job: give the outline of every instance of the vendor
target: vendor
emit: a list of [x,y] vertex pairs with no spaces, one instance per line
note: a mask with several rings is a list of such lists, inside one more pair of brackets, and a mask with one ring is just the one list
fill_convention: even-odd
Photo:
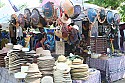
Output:
[[39,34],[37,45],[36,43],[35,49],[40,48],[38,47],[42,47],[45,51],[47,49],[48,45],[46,44],[44,44],[47,39],[47,35],[45,34],[41,34],[40,36]]

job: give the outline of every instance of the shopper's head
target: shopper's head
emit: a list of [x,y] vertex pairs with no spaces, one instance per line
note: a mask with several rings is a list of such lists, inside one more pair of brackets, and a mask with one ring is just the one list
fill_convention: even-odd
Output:
[[45,41],[47,40],[47,36],[44,32],[44,34],[40,34],[38,37],[38,41],[46,42]]

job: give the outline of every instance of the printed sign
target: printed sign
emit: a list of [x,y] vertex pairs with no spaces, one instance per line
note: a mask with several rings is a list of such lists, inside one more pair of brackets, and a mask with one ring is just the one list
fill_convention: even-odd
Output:
[[60,41],[56,41],[56,47],[55,45],[56,49],[55,47],[56,51],[56,54],[65,54],[65,46],[64,42]]

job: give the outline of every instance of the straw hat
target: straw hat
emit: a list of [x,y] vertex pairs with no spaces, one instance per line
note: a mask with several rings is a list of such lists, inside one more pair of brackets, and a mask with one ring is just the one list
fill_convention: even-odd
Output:
[[66,17],[66,15],[67,14],[63,13],[61,19],[62,22],[68,24],[72,23],[71,22],[71,18]]
[[38,65],[33,63],[34,64],[30,64],[27,72],[25,73],[34,73],[37,72],[35,73],[39,72],[40,74],[39,68],[38,70]]
[[22,50],[22,47],[24,46],[17,44],[19,45],[15,45],[14,44],[13,49],[19,50]]
[[41,79],[41,83],[53,83],[53,78],[50,76],[45,76]]
[[61,5],[61,7],[64,11],[69,17],[73,15],[74,13],[74,7],[71,1],[69,0],[62,0]]
[[44,56],[48,55],[46,56],[51,56],[51,54],[50,50],[42,50],[42,55]]
[[83,64],[83,61],[80,59],[76,59],[78,58],[74,59],[72,64],[74,65],[79,64]]
[[13,49],[13,44],[12,43],[8,43],[4,45],[6,46],[6,47],[10,49]]
[[27,78],[25,79],[26,83],[40,83],[40,78]]
[[89,68],[88,64],[81,64],[77,65],[71,65],[70,67],[73,69],[81,68],[88,69]]
[[66,62],[67,59],[66,58],[64,55],[61,55],[59,56],[57,61],[60,62]]
[[36,49],[36,54],[40,55],[41,54],[42,54],[43,49],[44,48],[40,47]]
[[62,73],[66,73],[70,72],[71,69],[70,68],[68,65],[68,64],[60,62],[59,64],[58,62],[54,68],[57,69],[65,71]]

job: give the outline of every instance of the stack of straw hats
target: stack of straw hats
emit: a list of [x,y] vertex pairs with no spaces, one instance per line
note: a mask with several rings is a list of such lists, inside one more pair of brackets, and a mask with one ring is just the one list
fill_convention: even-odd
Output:
[[10,73],[16,73],[21,71],[21,66],[19,65],[21,65],[18,54],[14,52],[11,52],[9,55],[9,69]]
[[5,56],[4,58],[5,64],[5,68],[8,69],[9,69],[9,56]]
[[42,77],[41,73],[38,68],[38,65],[33,63],[34,64],[30,64],[27,72],[26,71],[27,74],[25,80],[26,83],[40,83],[40,78]]
[[88,70],[89,68],[87,64],[81,64],[83,63],[81,59],[74,59],[73,61],[73,65],[69,66],[71,67],[71,75],[73,80],[87,80],[89,76],[89,71]]
[[57,61],[58,61],[56,64],[55,68],[54,66],[54,82],[57,83],[72,83],[70,72],[70,68],[66,62],[67,60],[65,56],[64,55],[60,55],[62,56],[59,56]]
[[41,57],[37,58],[37,63],[39,68],[43,75],[53,75],[53,68],[55,64],[55,59],[51,56],[43,56],[45,57]]

